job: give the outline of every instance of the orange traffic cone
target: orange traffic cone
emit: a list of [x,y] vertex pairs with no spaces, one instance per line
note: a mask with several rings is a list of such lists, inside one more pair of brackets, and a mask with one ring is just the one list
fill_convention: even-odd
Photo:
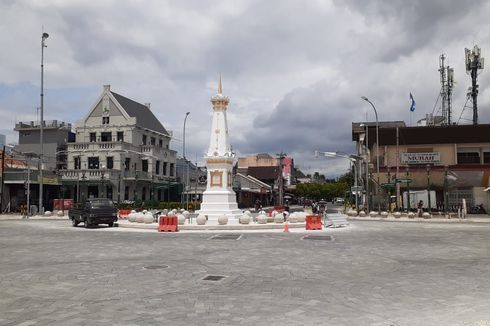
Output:
[[289,233],[289,228],[288,223],[287,221],[284,225],[284,231],[282,232]]

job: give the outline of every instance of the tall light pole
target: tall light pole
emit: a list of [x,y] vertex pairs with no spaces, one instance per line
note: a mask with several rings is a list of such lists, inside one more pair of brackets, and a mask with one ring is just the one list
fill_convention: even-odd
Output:
[[189,173],[189,169],[185,154],[185,146],[186,126],[186,122],[188,115],[189,117],[190,112],[186,112],[185,119],[184,117],[183,132],[183,157],[186,169],[186,174],[185,178],[184,187],[186,202],[186,211],[188,208],[188,198],[187,189]]
[[376,119],[376,152],[377,172],[377,187],[378,207],[378,212],[380,212],[380,203],[379,199],[380,185],[379,164],[379,124],[377,111],[374,105],[367,97],[363,96],[361,98],[366,101],[371,105],[374,110]]
[[[354,165],[354,180],[355,198],[355,202],[356,212],[359,213],[358,198],[358,181],[357,168],[358,170],[357,162],[363,159],[361,157],[357,155],[348,155],[335,152],[321,152],[324,156],[329,157],[339,157],[347,159],[353,163]],[[315,151],[315,157],[318,157],[320,152],[319,151]]]
[[43,135],[44,113],[44,48],[48,46],[44,43],[49,36],[49,33],[42,32],[41,53],[41,82],[40,105],[40,142],[41,152],[39,158],[39,213],[42,214],[44,213],[43,200],[43,166],[44,148]]

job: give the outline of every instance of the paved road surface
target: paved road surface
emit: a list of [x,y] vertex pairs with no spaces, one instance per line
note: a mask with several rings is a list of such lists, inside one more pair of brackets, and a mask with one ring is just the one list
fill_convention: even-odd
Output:
[[[69,221],[4,221],[0,222],[0,325],[275,325],[490,325],[490,225],[452,224],[392,223],[354,221],[349,228],[329,230],[322,235],[331,235],[333,240],[303,240],[304,233],[244,233],[239,240],[209,240],[215,233],[161,234],[154,232],[112,228],[83,229],[69,227]],[[222,281],[203,281],[207,275],[226,275]]]

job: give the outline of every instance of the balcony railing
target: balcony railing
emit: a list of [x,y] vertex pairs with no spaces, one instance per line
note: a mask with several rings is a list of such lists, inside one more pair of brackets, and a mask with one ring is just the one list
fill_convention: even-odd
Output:
[[[111,179],[114,180],[119,180],[120,177],[124,180],[133,180],[156,181],[154,182],[160,181],[167,180],[169,176],[158,175],[154,173],[141,171],[125,171],[106,169],[87,169],[83,170],[73,169],[69,169],[65,170],[61,170],[58,172],[62,175],[62,180],[68,181],[85,180],[102,180],[103,175],[105,180]],[[170,177],[172,179],[174,177]]]
[[122,142],[86,142],[82,143],[68,143],[68,151],[118,151],[122,152],[130,150],[132,146],[130,143]]
[[[72,124],[61,121],[55,120],[44,120],[43,127],[44,128],[49,128],[64,129],[71,130],[72,128]],[[23,122],[17,122],[15,126],[15,130],[28,129],[39,129],[40,127],[40,122],[38,121],[25,121]]]

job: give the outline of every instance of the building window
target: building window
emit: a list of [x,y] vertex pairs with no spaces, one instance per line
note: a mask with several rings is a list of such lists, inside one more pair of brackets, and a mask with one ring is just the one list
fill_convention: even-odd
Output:
[[113,157],[107,157],[106,159],[106,163],[107,169],[113,169],[114,167],[114,162]]
[[480,159],[480,153],[479,149],[475,148],[459,148],[457,154],[457,160],[458,164],[480,164],[481,160]]
[[104,125],[109,124],[109,117],[102,117],[102,124]]
[[154,145],[155,147],[156,141],[155,137],[151,137],[150,139],[150,143],[153,147]]
[[147,144],[147,136],[146,135],[142,135],[142,144],[145,145]]
[[142,171],[144,172],[148,172],[148,160],[142,160]]
[[125,171],[129,171],[130,167],[130,158],[125,158],[124,169]]
[[129,200],[129,186],[125,186],[124,195],[124,200]]
[[102,132],[101,135],[101,141],[104,142],[108,142],[112,141],[112,133],[110,132]]
[[156,175],[159,175],[160,173],[160,161],[157,160],[156,162],[156,166],[155,171]]
[[99,157],[88,157],[88,168],[91,169],[99,169]]
[[146,192],[146,187],[143,187],[142,190],[142,201],[145,201],[146,200],[146,196],[147,190]]
[[163,169],[162,173],[164,176],[167,175],[167,167],[168,163],[167,162],[163,162]]
[[94,131],[92,134],[92,132],[89,134],[90,138],[90,142],[96,142],[96,134]]
[[163,140],[161,139],[159,139],[159,146],[160,148],[163,147]]
[[175,165],[174,163],[170,163],[170,175],[171,177],[174,176],[174,171]]
[[158,189],[157,194],[157,200],[160,200],[158,201],[162,200],[162,189]]
[[74,169],[75,169],[79,170],[81,167],[81,162],[80,157],[74,157]]
[[483,158],[484,162],[482,163],[486,164],[490,164],[490,152],[483,152]]
[[117,134],[117,141],[119,141],[123,142],[124,140],[124,132],[120,131],[118,131]]

